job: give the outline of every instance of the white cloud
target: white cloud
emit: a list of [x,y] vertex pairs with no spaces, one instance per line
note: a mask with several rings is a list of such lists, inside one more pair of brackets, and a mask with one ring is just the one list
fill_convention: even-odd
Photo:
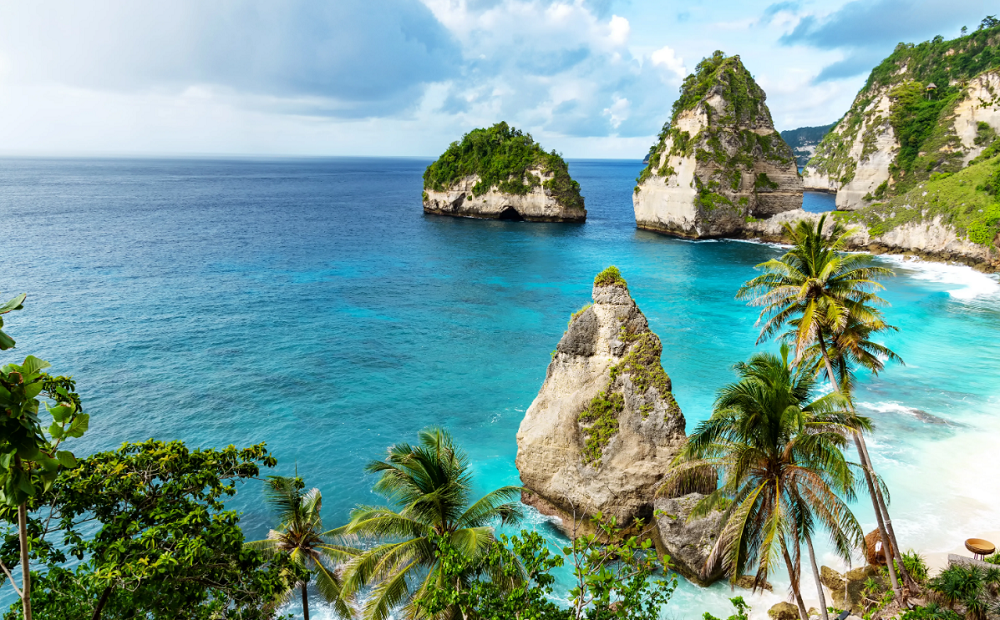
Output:
[[629,22],[626,18],[617,15],[613,15],[609,23],[610,31],[610,37],[611,41],[620,45],[625,45],[628,41],[631,28]]
[[618,129],[622,122],[628,118],[630,107],[630,103],[628,99],[615,95],[613,104],[609,107],[604,109],[602,114],[608,117],[613,128]]
[[665,46],[651,53],[650,60],[654,66],[662,66],[672,72],[680,78],[685,78],[688,72],[683,63],[683,59],[677,56],[675,50],[668,46]]

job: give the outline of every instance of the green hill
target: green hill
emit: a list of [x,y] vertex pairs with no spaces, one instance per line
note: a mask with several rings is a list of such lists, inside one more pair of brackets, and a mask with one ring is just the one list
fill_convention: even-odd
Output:
[[[527,134],[510,126],[504,121],[489,128],[475,129],[464,135],[460,142],[453,142],[443,154],[427,168],[423,176],[424,188],[442,191],[459,180],[476,174],[480,178],[472,190],[474,197],[483,194],[494,188],[506,194],[526,194],[539,185],[550,191],[559,203],[567,207],[584,207],[579,184],[570,177],[566,162],[555,151],[547,152]],[[529,171],[539,169],[551,179],[545,181]]]
[[[899,145],[889,169],[890,179],[871,194],[874,199],[903,194],[936,173],[954,173],[960,170],[967,153],[958,137],[954,123],[956,107],[966,98],[966,87],[971,79],[1000,67],[1000,21],[988,16],[976,32],[948,41],[939,36],[919,44],[900,43],[888,57],[873,69],[850,109],[840,121],[836,130],[826,135],[808,164],[810,170],[827,176],[842,187],[851,182],[860,161],[864,161],[878,150],[876,142],[889,124]],[[995,138],[993,130],[983,122],[975,144],[985,146]],[[871,105],[886,95],[891,103],[887,112]],[[852,155],[852,147],[860,143],[862,147],[860,156]],[[999,99],[992,92],[993,101],[982,101],[982,105],[995,105]]]

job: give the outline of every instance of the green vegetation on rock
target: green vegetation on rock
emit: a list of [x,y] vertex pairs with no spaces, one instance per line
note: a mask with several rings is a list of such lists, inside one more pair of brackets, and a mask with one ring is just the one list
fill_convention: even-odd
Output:
[[[453,142],[441,156],[424,171],[424,189],[443,191],[460,180],[474,175],[480,178],[471,191],[474,196],[482,195],[494,188],[503,193],[523,195],[540,186],[552,194],[563,206],[584,208],[579,184],[570,177],[566,162],[555,151],[545,152],[531,136],[501,122],[489,128],[472,130],[459,142]],[[534,170],[552,178],[544,181]]]
[[[677,172],[670,163],[672,157],[694,157],[698,163],[693,184],[697,191],[695,203],[701,210],[710,212],[722,209],[738,211],[741,218],[752,205],[750,201],[739,199],[735,194],[777,189],[778,183],[744,187],[743,178],[756,178],[755,165],[762,160],[779,167],[793,164],[795,156],[790,148],[773,128],[772,120],[765,104],[765,94],[755,81],[738,56],[728,56],[717,50],[712,56],[702,60],[682,84],[680,95],[673,107],[671,120],[663,126],[655,144],[650,149],[648,163],[637,179],[636,194],[642,190],[639,186],[654,176],[668,178]],[[693,135],[677,126],[694,110],[707,117],[707,124]]]
[[[906,192],[935,173],[961,170],[964,151],[955,130],[953,118],[957,106],[964,98],[968,81],[985,72],[1000,67],[1000,25],[987,18],[976,32],[948,41],[939,36],[919,44],[900,43],[890,55],[872,70],[866,83],[856,97],[850,110],[818,146],[809,166],[843,186],[853,180],[858,160],[850,155],[852,145],[860,138],[862,143],[861,161],[865,160],[876,151],[875,141],[880,134],[891,127],[901,147],[890,170],[892,180],[887,189],[891,196]],[[989,145],[995,138],[995,133],[987,126],[980,129],[975,142],[978,146]],[[883,94],[891,97],[888,116],[873,106]],[[870,199],[880,199],[874,193]]]
[[847,221],[863,223],[872,235],[878,236],[903,225],[933,220],[938,216],[942,223],[952,226],[959,236],[964,236],[974,243],[995,248],[1000,226],[1000,157],[996,157],[978,162],[954,174],[938,174],[912,188],[907,192],[884,202],[876,202],[855,212],[846,212],[837,215]]
[[[583,430],[585,443],[582,453],[583,462],[599,468],[604,448],[619,430],[619,418],[625,407],[623,384],[618,380],[623,373],[627,374],[637,396],[645,397],[650,388],[656,387],[657,395],[667,403],[666,419],[681,412],[671,392],[671,382],[660,361],[662,346],[656,335],[651,330],[637,334],[629,332],[626,326],[621,325],[620,339],[629,345],[629,351],[621,361],[610,368],[608,386],[597,394],[578,416],[578,420],[585,425]],[[646,418],[654,408],[652,403],[646,402],[640,406],[641,417]]]
[[594,286],[618,286],[627,289],[627,284],[616,266],[612,265],[601,272],[595,277]]

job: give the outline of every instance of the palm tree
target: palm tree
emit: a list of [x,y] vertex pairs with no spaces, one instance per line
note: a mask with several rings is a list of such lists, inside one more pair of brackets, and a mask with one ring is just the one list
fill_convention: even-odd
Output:
[[[341,564],[358,553],[356,549],[331,542],[333,536],[331,532],[324,532],[320,515],[322,499],[319,489],[315,488],[304,492],[304,482],[297,477],[270,476],[265,487],[265,501],[279,517],[279,528],[270,530],[266,539],[246,543],[247,547],[257,549],[268,555],[285,554],[295,564],[305,569],[314,576],[317,589],[324,599],[334,605],[336,611],[343,617],[352,617],[352,612],[341,595],[341,582],[337,575],[323,560]],[[307,593],[308,579],[291,586],[300,586],[304,619],[309,620],[308,597]]]
[[[744,284],[737,293],[737,298],[748,299],[752,305],[763,306],[758,323],[763,322],[758,343],[776,334],[786,324],[793,328],[786,337],[795,344],[797,364],[810,354],[810,348],[818,355],[816,367],[822,364],[835,391],[842,392],[842,380],[850,377],[851,362],[872,366],[874,358],[884,355],[891,359],[899,359],[885,347],[863,345],[871,334],[893,329],[886,324],[879,309],[888,303],[875,293],[884,287],[877,281],[892,274],[890,269],[873,265],[870,255],[844,254],[846,236],[851,232],[836,221],[828,237],[822,233],[827,218],[824,214],[815,226],[806,221],[800,221],[795,228],[786,223],[785,230],[794,246],[781,257],[758,265],[765,273]],[[897,597],[904,597],[896,573],[897,565],[908,585],[913,584],[903,566],[901,553],[891,530],[891,519],[862,434],[856,429],[852,434],[862,467],[884,547],[892,550],[897,562],[887,562],[892,587]],[[835,370],[831,350],[839,344],[836,360],[842,367],[841,378]]]
[[[498,521],[503,524],[516,523],[521,517],[519,499],[521,487],[504,486],[470,504],[471,477],[466,454],[455,446],[450,435],[441,429],[432,428],[419,432],[419,445],[403,443],[392,446],[385,461],[373,461],[365,469],[380,476],[373,489],[396,507],[359,506],[352,513],[350,522],[336,532],[380,542],[346,564],[343,580],[344,596],[354,596],[369,587],[362,614],[365,619],[384,620],[399,607],[404,618],[427,618],[419,603],[428,590],[442,581],[435,540],[446,536],[453,547],[471,561],[472,573],[463,577],[455,586],[460,588],[473,577],[487,571],[480,562],[496,541],[492,525]],[[461,618],[460,609],[450,607],[438,617]],[[517,564],[517,558],[502,545],[496,545],[497,552],[509,554],[510,563]],[[488,575],[497,582],[503,578],[497,573]]]
[[712,417],[699,425],[676,460],[675,466],[660,492],[667,492],[711,471],[721,473],[722,483],[716,491],[704,497],[692,512],[692,519],[723,507],[723,527],[703,570],[707,573],[720,563],[733,580],[756,565],[754,587],[762,587],[780,556],[785,562],[802,619],[807,618],[798,583],[800,540],[806,541],[813,566],[822,609],[826,608],[811,540],[818,526],[827,530],[838,553],[847,560],[863,539],[863,532],[844,501],[855,498],[855,465],[847,462],[841,449],[847,445],[846,433],[855,422],[868,423],[845,411],[843,397],[835,392],[811,401],[816,378],[801,368],[793,370],[789,363],[789,346],[782,345],[780,356],[761,352],[735,367],[740,380],[719,390]]

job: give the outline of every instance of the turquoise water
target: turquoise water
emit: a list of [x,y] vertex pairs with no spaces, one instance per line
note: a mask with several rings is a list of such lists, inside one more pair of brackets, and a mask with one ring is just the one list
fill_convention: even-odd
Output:
[[[7,320],[7,329],[18,341],[17,357],[32,353],[52,362],[56,372],[73,374],[92,414],[91,430],[80,443],[82,453],[153,437],[206,446],[267,442],[284,474],[297,471],[323,492],[326,524],[339,526],[354,504],[375,502],[362,466],[428,424],[446,425],[469,451],[480,490],[519,482],[514,463],[516,428],[538,389],[570,313],[588,302],[593,274],[616,263],[664,346],[663,362],[690,428],[709,415],[715,389],[732,378],[729,366],[754,351],[756,314],[732,297],[740,283],[754,275],[754,265],[780,254],[779,247],[742,242],[686,242],[635,230],[630,197],[639,161],[574,161],[569,165],[587,200],[588,222],[581,225],[507,223],[424,216],[420,209],[421,173],[428,162],[414,159],[204,160],[91,160],[13,159],[0,161],[0,292],[28,292],[27,308]],[[872,444],[875,463],[893,490],[893,515],[902,544],[929,551],[950,548],[974,529],[998,529],[1000,452],[991,446],[1000,430],[1000,369],[995,344],[1000,336],[1000,287],[995,279],[958,267],[885,259],[898,275],[887,286],[888,318],[902,330],[886,340],[908,362],[862,384],[859,398],[879,428]],[[675,618],[725,613],[728,587],[700,590],[684,584],[671,607]],[[269,522],[257,486],[249,485],[235,499],[251,537],[265,533]],[[857,512],[866,527],[874,526],[870,511],[860,504]],[[528,524],[551,533],[543,518],[533,515]],[[756,600],[760,611],[779,597]]]

